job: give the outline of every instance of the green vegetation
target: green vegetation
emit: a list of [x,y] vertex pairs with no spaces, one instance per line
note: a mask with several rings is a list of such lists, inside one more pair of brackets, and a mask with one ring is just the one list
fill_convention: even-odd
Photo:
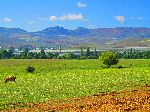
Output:
[[[150,60],[120,60],[117,66],[116,65],[109,68],[101,68],[102,63],[98,60],[39,60],[29,60],[23,59],[25,60],[0,60],[0,109],[13,108],[14,104],[21,102],[24,103],[29,102],[33,102],[35,103],[40,101],[44,101],[52,99],[62,99],[92,95],[97,94],[101,92],[108,92],[134,88],[135,87],[143,85],[150,83]],[[4,79],[8,76],[16,76],[16,82],[9,82],[5,84]],[[34,73],[31,74],[26,72],[26,68],[29,66],[33,66],[36,69]],[[117,69],[118,66],[123,66],[123,69]],[[132,68],[131,66],[132,63]]]
[[101,54],[100,59],[105,66],[106,64],[108,68],[112,65],[116,65],[119,61],[117,54],[117,53],[111,51],[107,51],[105,52],[104,52]]
[[130,49],[130,50],[122,52],[118,52],[118,54],[119,58],[128,59],[150,59],[150,51],[140,51],[132,49]]
[[31,66],[30,66],[26,68],[26,71],[29,73],[33,73],[35,70],[35,68]]
[[[81,46],[81,51],[76,54],[74,53],[76,52],[72,52],[68,51],[68,53],[52,52],[45,52],[43,48],[42,50],[42,47],[40,52],[31,52],[26,48],[21,52],[16,53],[14,50],[14,48],[9,48],[8,50],[4,49],[0,49],[0,59],[98,59],[99,57],[103,52],[104,51],[97,51],[96,46],[94,51],[91,51],[89,47],[85,48],[84,47],[84,52],[82,47]],[[150,59],[150,51],[144,51],[140,50],[130,49],[131,50],[117,51],[112,51],[116,53],[117,53],[118,58],[121,59]]]
[[83,51],[82,47],[81,49],[81,53],[77,54],[79,55],[70,52],[63,54],[61,54],[61,52],[54,53],[50,52],[45,52],[44,49],[40,49],[42,50],[39,52],[30,52],[27,48],[22,51],[24,52],[19,52],[19,54],[17,53],[16,55],[13,48],[11,48],[7,50],[5,49],[0,49],[0,59],[98,59],[98,54],[96,50],[96,49],[95,47],[95,51],[90,51],[90,47],[89,49],[88,47],[86,51]]

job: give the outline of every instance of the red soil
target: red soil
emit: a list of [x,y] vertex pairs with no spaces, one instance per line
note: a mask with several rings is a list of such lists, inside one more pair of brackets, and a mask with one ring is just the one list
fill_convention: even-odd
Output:
[[25,107],[19,109],[11,110],[8,111],[12,112],[36,112],[34,111],[43,112],[58,112],[63,111],[68,112],[127,112],[125,111],[134,112],[150,112],[150,86],[144,86],[146,87],[141,87],[137,89],[133,90],[126,90],[117,92],[107,93],[101,93],[97,95],[80,98],[76,98],[72,99],[55,101],[47,101],[46,103],[32,104],[28,103]]

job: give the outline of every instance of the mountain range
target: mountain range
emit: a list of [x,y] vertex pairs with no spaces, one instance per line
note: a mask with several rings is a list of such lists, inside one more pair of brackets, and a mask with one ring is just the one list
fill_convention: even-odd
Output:
[[[107,47],[105,46],[114,47],[133,46],[149,46],[150,32],[150,28],[142,27],[125,27],[109,28],[105,28],[89,29],[81,27],[76,28],[78,29],[72,30],[63,28],[63,27],[56,26],[54,27],[50,27],[45,29],[41,31],[33,32],[28,32],[22,29],[18,28],[10,28],[0,27],[0,46],[4,48],[13,47],[17,48],[20,47],[28,47],[32,48],[44,46],[42,47],[57,47],[61,45],[61,46],[66,47],[75,47],[88,46],[92,46]],[[131,40],[132,42],[129,41]],[[129,45],[127,44],[130,43]]]

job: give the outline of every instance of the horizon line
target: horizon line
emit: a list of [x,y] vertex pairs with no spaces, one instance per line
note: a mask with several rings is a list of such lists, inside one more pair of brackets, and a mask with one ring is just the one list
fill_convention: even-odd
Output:
[[90,28],[80,26],[75,28],[76,29],[71,28],[73,29],[66,28],[62,26],[52,26],[44,28],[42,29],[44,30],[30,31],[26,30],[22,28],[16,27],[1,27],[0,25],[0,28],[11,29],[18,29],[23,30],[27,32],[32,33],[42,31],[49,28],[53,28],[58,27],[63,28],[67,30],[75,30],[79,28],[83,28],[91,30],[98,29],[107,29],[120,28],[148,28],[149,30],[150,27],[138,26],[130,26],[116,27],[104,27]]

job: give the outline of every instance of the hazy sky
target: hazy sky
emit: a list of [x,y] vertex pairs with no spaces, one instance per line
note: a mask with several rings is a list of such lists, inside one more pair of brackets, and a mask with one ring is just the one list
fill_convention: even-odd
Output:
[[69,29],[74,29],[78,27],[94,28],[103,27],[150,27],[150,0],[0,0],[0,27],[15,27],[24,29],[28,31],[36,31],[41,30],[48,27],[57,26],[62,26]]

